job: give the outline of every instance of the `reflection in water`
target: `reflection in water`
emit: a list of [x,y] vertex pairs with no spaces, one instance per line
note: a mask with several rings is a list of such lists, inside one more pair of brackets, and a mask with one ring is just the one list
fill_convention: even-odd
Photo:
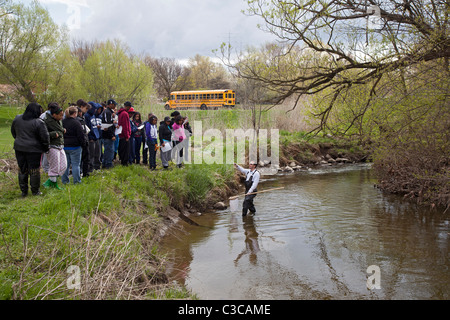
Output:
[[[208,229],[188,225],[184,226],[187,233],[165,239],[162,247],[175,255],[172,277],[188,287],[202,299],[436,299],[450,299],[449,229],[450,217],[441,211],[420,207],[399,197],[385,195],[373,186],[375,182],[370,168],[354,166],[331,170],[318,170],[311,173],[286,176],[260,182],[261,189],[284,186],[285,190],[260,195],[256,200],[259,210],[256,216],[243,217],[228,211],[205,215],[195,220]],[[379,266],[381,271],[381,289],[369,291],[367,287],[367,268],[373,265]]]
[[238,256],[234,261],[236,265],[240,259],[246,254],[250,255],[249,256],[249,260],[251,264],[256,265],[257,259],[257,254],[260,250],[258,242],[258,233],[256,230],[254,221],[253,216],[249,216],[243,217],[243,223],[245,238],[245,248]]

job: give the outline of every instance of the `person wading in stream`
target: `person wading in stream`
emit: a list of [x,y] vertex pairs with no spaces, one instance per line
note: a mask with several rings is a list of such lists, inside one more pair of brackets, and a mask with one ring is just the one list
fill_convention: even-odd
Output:
[[253,202],[257,195],[247,195],[249,194],[258,192],[257,189],[260,179],[260,173],[256,170],[257,166],[256,162],[251,161],[249,165],[250,169],[243,169],[240,165],[235,164],[236,169],[237,169],[242,173],[246,175],[245,190],[246,196],[243,205],[243,217],[247,216],[248,211],[250,211],[252,215],[256,214],[256,210]]

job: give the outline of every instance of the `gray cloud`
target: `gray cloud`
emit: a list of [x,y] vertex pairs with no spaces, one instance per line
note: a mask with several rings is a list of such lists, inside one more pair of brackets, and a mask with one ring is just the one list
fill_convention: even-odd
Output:
[[[80,20],[80,26],[71,30],[72,36],[78,39],[91,40],[102,40],[119,38],[129,45],[134,53],[147,53],[155,57],[170,57],[184,60],[197,54],[213,57],[212,50],[220,47],[221,43],[231,41],[232,46],[238,49],[251,45],[259,45],[274,38],[257,28],[257,24],[261,22],[258,18],[244,15],[241,11],[247,8],[246,0],[148,0],[142,1],[128,0],[96,0],[87,2],[89,7],[79,6]],[[51,12],[57,22],[64,20],[60,15],[64,13],[60,6],[68,6],[76,0],[40,0]],[[71,13],[66,13],[68,20]]]

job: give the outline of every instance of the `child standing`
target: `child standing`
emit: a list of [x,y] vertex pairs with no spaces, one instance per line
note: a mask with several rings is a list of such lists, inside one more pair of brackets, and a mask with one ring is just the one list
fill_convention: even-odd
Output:
[[[187,123],[188,119],[183,117],[179,115],[175,119],[175,121],[172,127],[173,128],[174,144],[174,149],[177,149],[176,146],[186,140],[186,135],[184,125]],[[183,148],[181,148],[175,156],[176,158],[176,163],[178,168],[182,168],[183,154]]]
[[156,156],[157,152],[156,150],[158,143],[157,139],[158,139],[157,117],[152,115],[149,120],[146,124],[145,130],[146,138],[146,143],[148,147],[150,168],[152,171],[156,169]]
[[143,140],[145,136],[145,128],[139,129],[143,124],[141,117],[141,115],[139,112],[135,112],[133,116],[132,120],[134,124],[137,128],[137,130],[134,135],[134,161],[136,164],[140,164],[140,157]]
[[44,120],[48,130],[50,138],[50,148],[47,155],[47,159],[49,166],[48,174],[50,178],[44,183],[44,187],[49,188],[53,188],[61,190],[57,183],[57,178],[63,175],[67,168],[67,161],[64,149],[64,136],[65,130],[62,121],[64,114],[63,109],[58,104],[54,103],[49,105],[49,112]]

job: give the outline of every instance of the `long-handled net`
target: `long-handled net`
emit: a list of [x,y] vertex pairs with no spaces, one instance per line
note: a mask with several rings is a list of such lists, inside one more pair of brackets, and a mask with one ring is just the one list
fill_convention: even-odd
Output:
[[229,198],[230,207],[230,211],[234,213],[239,211],[239,198],[245,196],[250,195],[254,195],[273,191],[280,190],[284,189],[284,187],[279,187],[281,188],[277,188],[263,191],[253,193],[245,194],[240,195]]

